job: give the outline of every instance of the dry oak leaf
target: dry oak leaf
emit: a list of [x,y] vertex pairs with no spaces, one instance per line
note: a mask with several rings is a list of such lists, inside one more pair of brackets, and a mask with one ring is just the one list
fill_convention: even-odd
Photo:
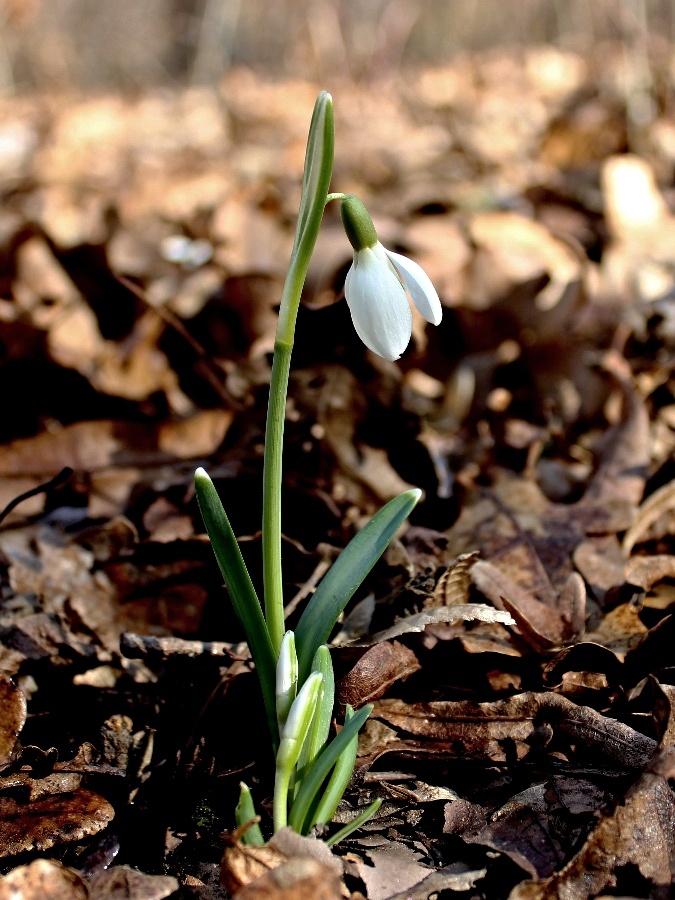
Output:
[[0,765],[7,763],[10,759],[18,736],[26,720],[26,700],[22,691],[8,678],[0,678]]
[[12,856],[27,850],[45,850],[57,844],[78,840],[101,831],[114,818],[114,809],[103,797],[89,790],[79,789],[73,792],[47,796],[34,802],[20,803],[8,798],[0,798],[0,856]]
[[631,864],[636,866],[642,875],[657,890],[666,891],[675,877],[675,799],[667,779],[675,774],[675,751],[672,747],[669,752],[658,755],[629,791],[624,801],[610,814],[601,819],[577,854],[561,870],[544,880],[523,882],[515,887],[509,896],[509,900],[553,900],[562,896],[567,900],[585,900],[596,895],[606,887],[616,885],[616,869]]
[[54,860],[44,859],[37,859],[27,865],[19,866],[0,879],[0,900],[51,900],[86,900],[90,895],[85,883],[78,873]]

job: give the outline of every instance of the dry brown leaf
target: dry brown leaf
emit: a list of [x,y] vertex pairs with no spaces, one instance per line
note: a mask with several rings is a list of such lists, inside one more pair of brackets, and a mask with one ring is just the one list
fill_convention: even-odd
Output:
[[71,793],[52,795],[30,803],[19,803],[9,798],[0,798],[0,856],[10,856],[29,850],[45,850],[57,844],[80,840],[84,837],[101,831],[114,818],[114,809],[105,799],[89,790],[79,789]]
[[421,668],[413,651],[396,641],[383,641],[369,648],[353,667],[349,673],[341,679],[337,687],[337,695],[339,703],[344,706],[348,704],[356,709],[382,696],[390,686],[399,680],[404,679]]
[[671,614],[662,619],[644,635],[643,639],[626,653],[624,665],[632,683],[636,683],[642,678],[663,668],[672,666],[673,660],[672,649],[675,638],[675,616]]
[[675,556],[661,554],[646,556],[633,556],[625,566],[625,581],[629,584],[636,585],[647,591],[651,590],[657,583],[665,579],[675,579]]
[[541,312],[548,312],[558,304],[571,283],[579,280],[581,273],[580,256],[539,223],[510,212],[489,212],[475,215],[469,222],[469,232],[477,251],[472,267],[471,288],[469,295],[478,308],[488,308],[495,299],[503,297],[515,286],[532,281],[544,275],[548,276],[548,284],[536,295],[535,308]]
[[20,475],[54,475],[66,466],[78,471],[102,468],[111,464],[116,453],[122,449],[124,443],[116,436],[114,423],[97,421],[93,422],[81,422],[53,431],[46,431],[34,437],[16,440],[0,447],[0,477],[14,477]]
[[675,744],[675,686],[656,682],[652,677],[656,696],[654,704],[653,713],[659,739],[659,748],[664,749]]
[[618,606],[605,615],[595,630],[584,635],[587,641],[605,646],[613,652],[619,660],[625,659],[626,653],[639,645],[647,634],[648,630],[639,617],[639,607],[632,603],[626,603]]
[[510,613],[527,641],[537,650],[542,650],[570,639],[573,635],[570,621],[565,619],[554,606],[542,603],[522,588],[507,575],[489,562],[479,560],[472,569],[472,579],[478,588],[496,607]]
[[8,678],[0,677],[0,765],[7,763],[11,758],[18,736],[22,729],[26,719],[27,711],[26,700],[22,691]]
[[515,624],[510,614],[483,604],[473,603],[453,606],[433,607],[401,619],[393,625],[386,629],[373,635],[369,640],[377,642],[390,640],[403,634],[421,632],[429,625],[441,623],[455,623],[467,621],[474,621],[492,623]]
[[578,706],[560,695],[525,692],[505,700],[483,703],[464,701],[442,701],[408,704],[395,698],[376,701],[373,716],[411,735],[433,742],[451,742],[454,752],[466,756],[504,760],[524,757],[534,745],[548,743],[552,733],[557,733],[573,744],[578,753],[611,762],[621,768],[644,767],[656,748],[656,742],[631,728],[588,707]]
[[222,442],[234,416],[231,410],[216,409],[200,411],[186,419],[166,423],[160,426],[158,437],[158,448],[163,452],[180,459],[191,459],[210,456],[215,452]]
[[366,413],[366,399],[357,379],[349,370],[340,366],[322,366],[319,380],[316,371],[308,370],[296,376],[294,390],[297,404],[314,410],[316,422],[326,444],[345,473],[364,485],[383,502],[388,501],[411,487],[392,466],[387,453],[384,449],[363,444],[357,440],[357,427]]
[[290,859],[248,884],[234,894],[234,900],[342,900],[349,895],[338,878],[332,870],[313,858],[298,856]]
[[0,900],[51,900],[86,900],[91,896],[86,884],[79,874],[55,860],[45,859],[37,859],[29,864],[17,867],[0,879]]
[[434,606],[449,606],[465,604],[469,602],[469,595],[471,584],[471,570],[479,556],[479,551],[461,554],[449,567],[437,582],[434,592],[433,599],[427,605]]
[[367,855],[371,862],[371,865],[361,862],[356,863],[357,872],[366,885],[368,900],[388,900],[402,892],[407,896],[414,887],[429,876],[429,867],[418,862],[422,855],[403,845],[389,841],[384,849],[368,850]]
[[461,834],[465,841],[486,846],[508,856],[534,879],[551,875],[564,859],[564,847],[574,836],[578,836],[586,829],[590,815],[602,807],[606,801],[606,793],[589,782],[571,778],[556,778],[548,782],[533,785],[512,797],[502,806],[491,813],[488,821],[481,823],[480,819]]
[[605,449],[599,464],[584,494],[583,504],[597,504],[623,502],[634,514],[643,497],[650,459],[649,416],[645,403],[636,388],[630,367],[625,359],[614,351],[608,351],[603,358],[603,368],[610,373],[621,390],[622,402],[621,420],[604,436]]
[[90,889],[89,900],[161,900],[175,893],[179,887],[177,879],[171,876],[145,874],[128,866],[114,866],[95,876],[90,883]]
[[574,551],[573,556],[574,563],[590,588],[592,594],[601,605],[609,591],[622,585],[626,580],[624,576],[625,560],[617,535],[613,535],[592,536],[581,542]]
[[636,544],[652,536],[652,529],[661,517],[669,515],[675,507],[675,481],[671,481],[648,496],[639,508],[634,522],[626,532],[622,545],[624,553],[628,555]]
[[286,859],[285,853],[267,845],[261,847],[244,845],[235,836],[227,837],[227,842],[222,858],[220,870],[220,878],[221,882],[228,892],[235,895],[249,884],[282,864]]
[[[572,900],[583,900],[596,895],[604,888],[616,884],[616,870],[632,863],[655,889],[667,890],[675,875],[675,847],[672,840],[675,829],[675,800],[667,781],[668,775],[673,775],[672,754],[670,750],[670,763],[666,764],[663,757],[657,757],[650,769],[642,775],[612,813],[602,818],[574,858],[558,872],[550,877],[536,882],[522,882],[513,889],[508,900],[550,900],[563,896]],[[658,769],[660,759],[667,767],[662,775]]]
[[96,661],[96,650],[92,645],[75,637],[65,621],[57,614],[38,613],[21,617],[16,624],[9,627],[0,650],[0,669],[12,675],[17,673],[22,663],[27,659],[35,660],[51,658],[53,660],[71,661],[73,657],[92,662]]

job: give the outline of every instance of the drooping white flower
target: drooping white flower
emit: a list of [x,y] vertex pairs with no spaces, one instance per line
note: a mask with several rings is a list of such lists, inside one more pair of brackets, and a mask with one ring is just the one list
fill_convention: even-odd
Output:
[[369,349],[386,359],[395,360],[399,358],[409,343],[412,332],[412,314],[406,289],[423,318],[437,326],[442,319],[442,308],[436,290],[421,266],[406,257],[388,250],[379,242],[372,222],[364,206],[357,198],[349,196],[342,201],[341,211],[346,233],[354,249],[354,262],[347,275],[345,286],[345,294],[356,332]]

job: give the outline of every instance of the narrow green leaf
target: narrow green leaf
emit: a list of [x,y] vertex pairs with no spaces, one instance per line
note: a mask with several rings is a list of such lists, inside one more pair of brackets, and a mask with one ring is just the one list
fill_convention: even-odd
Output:
[[324,677],[324,683],[318,698],[310,730],[301,752],[296,771],[295,794],[327,741],[330,730],[335,692],[335,678],[330,653],[327,646],[323,645],[317,649],[312,665],[312,672],[320,672]]
[[327,642],[331,631],[343,609],[384,551],[400,526],[419,500],[422,492],[416,488],[405,492],[384,506],[348,544],[324,578],[308,603],[295,631],[296,648],[298,655],[300,683],[306,678],[317,648]]
[[[347,747],[341,754],[336,763],[325,790],[316,809],[311,812],[309,821],[304,822],[303,830],[308,832],[315,823],[327,824],[331,822],[340,801],[352,777],[357,756],[358,742],[358,734],[355,734]],[[345,726],[355,716],[352,707],[348,705],[346,709],[345,720]]]
[[[235,811],[235,818],[237,826],[239,829],[259,818],[256,813],[250,791],[248,787],[244,782],[240,782],[240,796]],[[264,841],[261,830],[257,823],[250,825],[242,835],[241,839],[243,844],[251,846],[260,846],[264,845]]]
[[302,827],[316,795],[331,770],[342,753],[345,752],[355,734],[357,734],[372,710],[373,706],[369,704],[358,711],[354,716],[319,756],[302,784],[292,807],[289,819],[289,823],[297,832],[302,833]]
[[332,847],[339,842],[344,839],[368,821],[380,807],[382,804],[382,798],[378,798],[362,811],[353,819],[341,829],[332,836],[327,839],[325,843],[330,847]]
[[237,540],[213,483],[203,468],[198,468],[195,474],[195,488],[200,510],[236,614],[244,630],[251,654],[256,666],[264,698],[266,713],[274,744],[278,745],[278,734],[275,697],[276,660],[259,601],[242,556]]

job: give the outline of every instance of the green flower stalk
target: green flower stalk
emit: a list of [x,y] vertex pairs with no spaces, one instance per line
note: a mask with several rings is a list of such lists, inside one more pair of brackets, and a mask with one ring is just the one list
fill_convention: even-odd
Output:
[[[259,678],[275,759],[273,822],[275,831],[288,824],[304,835],[316,825],[328,825],[352,775],[357,753],[358,734],[373,707],[348,711],[341,731],[330,741],[335,689],[333,670],[327,642],[341,613],[422,495],[418,489],[408,490],[384,506],[349,543],[310,598],[294,633],[285,630],[281,546],[281,503],[283,438],[289,371],[301,294],[327,202],[340,199],[344,228],[354,250],[354,263],[344,288],[356,330],[370,350],[395,360],[409,342],[412,324],[406,289],[422,314],[436,325],[440,319],[440,302],[427,276],[417,264],[382,247],[369,214],[359,199],[349,195],[328,193],[333,168],[334,136],[332,97],[323,91],[317,98],[309,130],[301,200],[293,248],[281,300],[271,376],[265,440],[262,523],[263,597],[261,602],[247,570],[234,533],[212,481],[201,467],[195,474],[195,488],[201,512],[236,615],[242,625]],[[250,791],[243,783],[235,817],[240,827],[247,827],[242,840],[253,845],[263,841]],[[380,805],[377,800],[327,841],[332,846],[366,821]]]
[[281,545],[281,502],[283,438],[288,382],[298,308],[310,260],[318,236],[333,168],[334,140],[333,107],[331,95],[323,91],[317,99],[310,127],[305,163],[302,197],[291,260],[283,289],[275,342],[266,429],[263,480],[263,519],[262,530],[265,613],[273,648],[278,653],[284,631],[284,608],[282,586]]

